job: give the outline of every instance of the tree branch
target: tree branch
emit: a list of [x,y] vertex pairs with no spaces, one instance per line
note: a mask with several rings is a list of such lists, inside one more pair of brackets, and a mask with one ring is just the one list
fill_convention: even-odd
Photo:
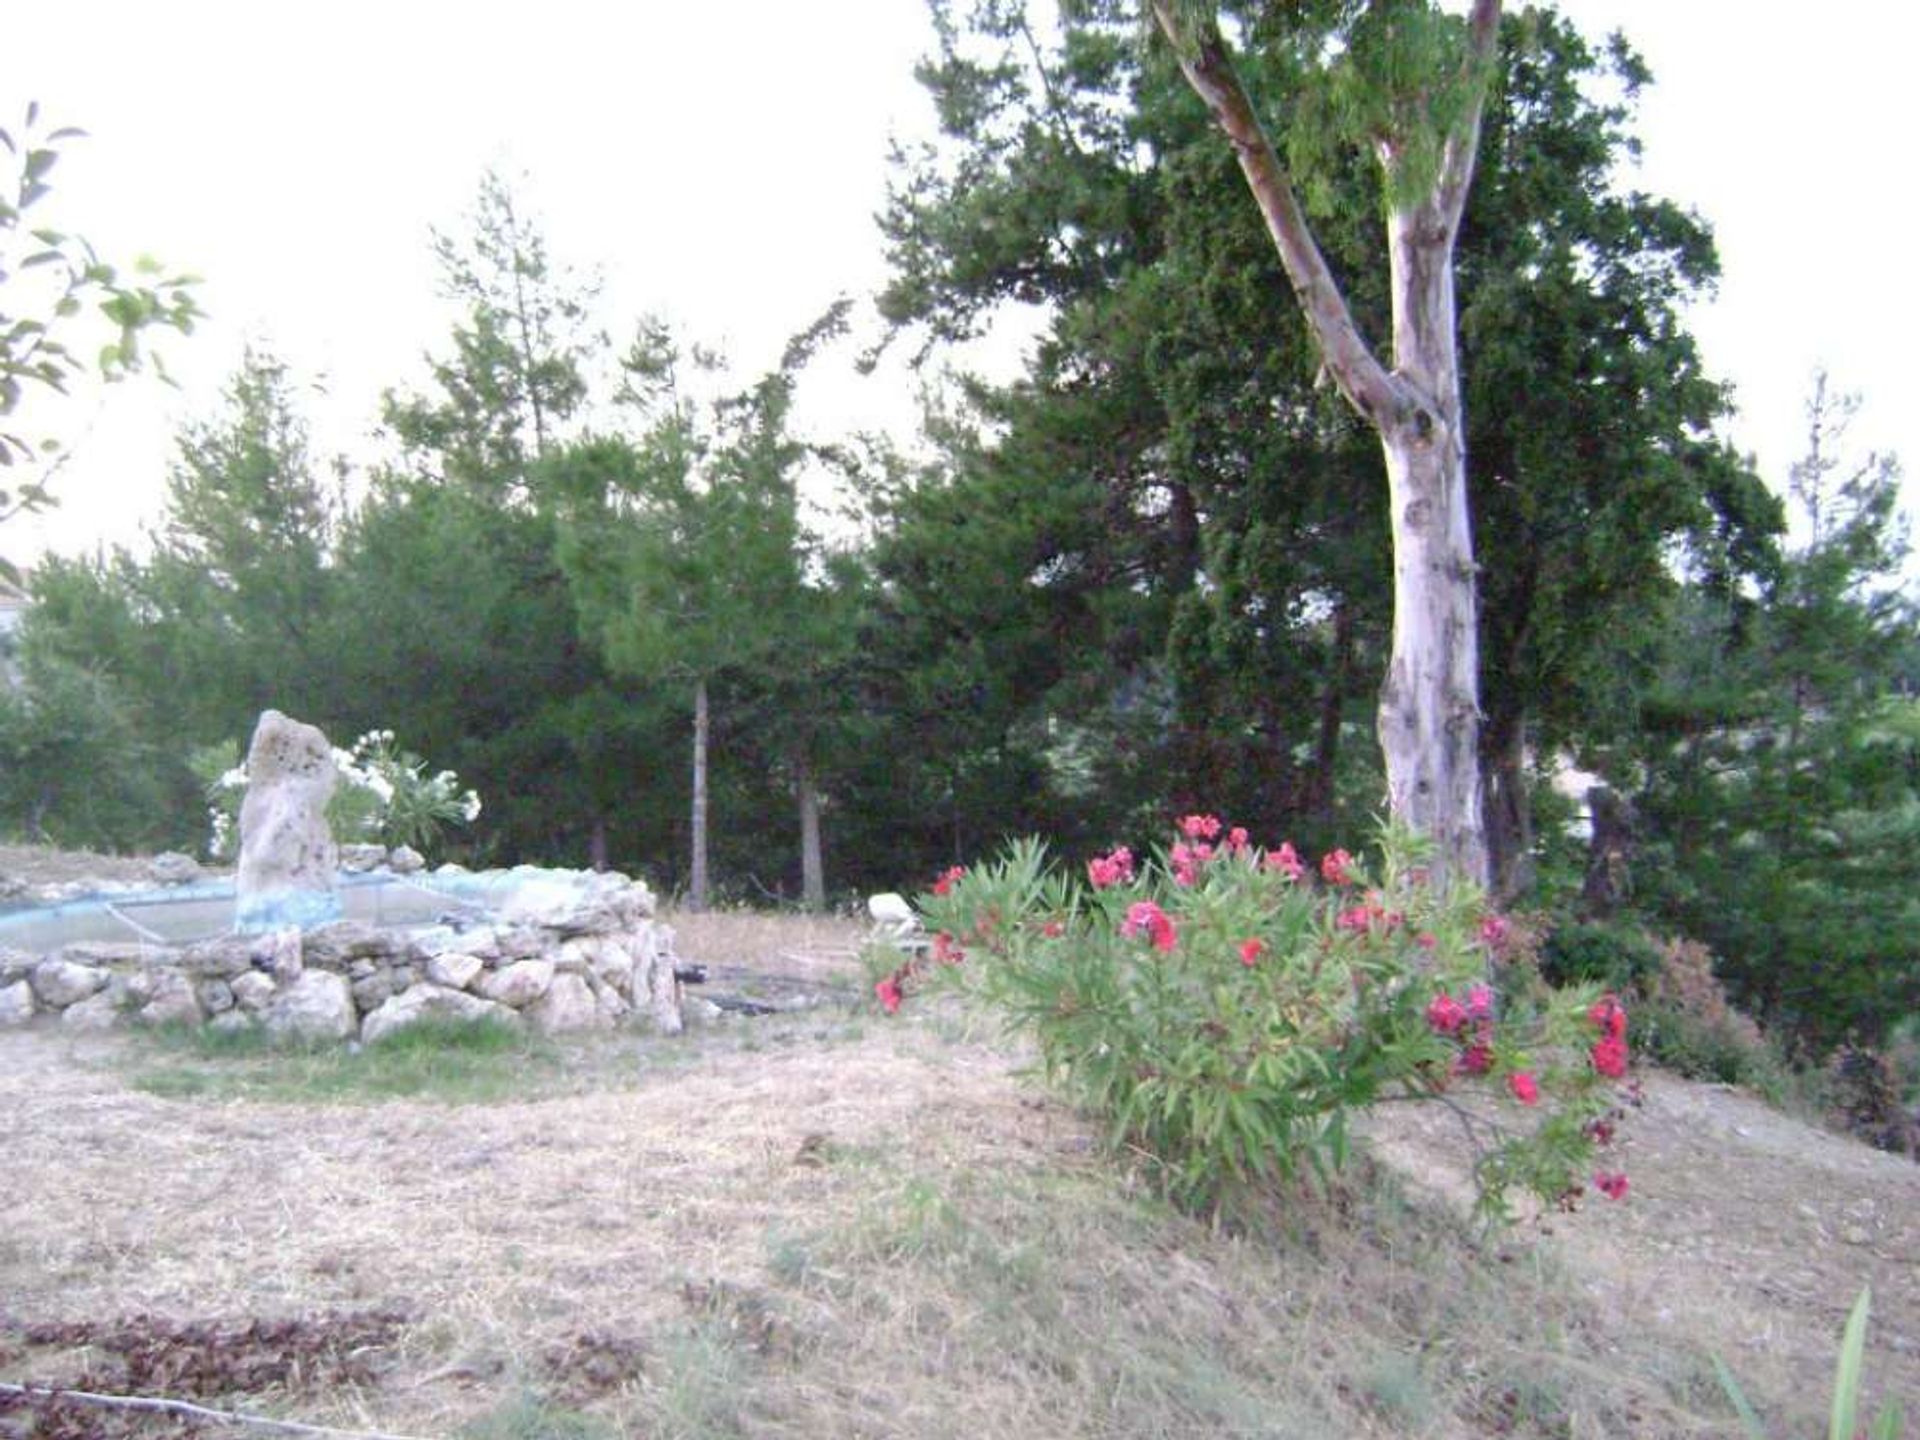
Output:
[[243,1425],[286,1434],[309,1436],[340,1437],[344,1440],[410,1440],[410,1437],[381,1432],[358,1431],[275,1419],[243,1412],[212,1409],[182,1400],[159,1397],[114,1395],[62,1388],[23,1385],[0,1381],[0,1395],[18,1396],[28,1400],[70,1401],[95,1408],[171,1414],[230,1425]]
[[1457,234],[1477,156],[1483,112],[1495,62],[1502,0],[1475,0],[1468,21],[1468,49],[1463,61],[1462,82],[1474,88],[1467,112],[1445,142],[1440,173],[1433,193],[1437,217],[1449,238]]
[[[1376,427],[1391,424],[1405,403],[1399,386],[1361,337],[1342,293],[1312,233],[1287,174],[1240,81],[1213,15],[1186,26],[1177,12],[1180,0],[1151,0],[1156,22],[1175,52],[1181,70],[1231,144],[1333,378],[1347,400]],[[1491,4],[1497,15],[1498,0],[1477,0],[1480,6]]]

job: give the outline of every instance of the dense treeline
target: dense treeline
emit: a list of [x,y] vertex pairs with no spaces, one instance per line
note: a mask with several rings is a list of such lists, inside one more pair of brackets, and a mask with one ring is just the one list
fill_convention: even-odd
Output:
[[[1382,794],[1372,720],[1393,603],[1379,447],[1328,387],[1227,148],[1131,5],[1078,0],[1043,27],[1018,4],[935,5],[940,45],[920,73],[942,116],[943,140],[900,159],[884,224],[894,273],[879,302],[896,342],[939,355],[1011,304],[1042,308],[1045,336],[1018,382],[959,385],[928,423],[922,458],[794,431],[792,403],[812,357],[845,331],[846,306],[830,307],[766,375],[744,384],[649,320],[618,353],[500,183],[486,181],[471,236],[438,245],[461,315],[423,394],[390,394],[383,417],[397,457],[373,476],[341,477],[310,455],[290,378],[270,355],[249,356],[220,415],[181,437],[152,551],[43,564],[17,659],[23,683],[0,701],[0,825],[19,835],[115,849],[204,843],[203,775],[269,704],[319,723],[340,743],[377,726],[481,791],[487,809],[449,848],[460,860],[618,864],[692,897],[807,898],[902,886],[1014,834],[1041,833],[1068,850],[1157,840],[1169,815],[1204,808],[1316,849],[1364,837]],[[1704,371],[1681,312],[1716,276],[1713,236],[1698,215],[1627,185],[1641,64],[1622,41],[1596,47],[1548,10],[1509,16],[1457,259],[1479,597],[1486,824],[1502,898],[1572,914],[1628,913],[1708,943],[1741,998],[1816,1045],[1884,1029],[1920,1006],[1920,657],[1911,602],[1894,587],[1903,557],[1892,462],[1846,451],[1844,397],[1816,390],[1807,456],[1778,495],[1717,437],[1729,397]],[[1328,126],[1294,125],[1287,154],[1359,321],[1382,333],[1378,178]],[[1549,774],[1574,759],[1625,799],[1620,884],[1581,894],[1586,856]],[[1267,7],[1222,7],[1244,32],[1251,81],[1285,82],[1307,120],[1340,111],[1339,89],[1313,90],[1300,39]],[[809,520],[801,479],[832,472],[862,520],[840,531]]]

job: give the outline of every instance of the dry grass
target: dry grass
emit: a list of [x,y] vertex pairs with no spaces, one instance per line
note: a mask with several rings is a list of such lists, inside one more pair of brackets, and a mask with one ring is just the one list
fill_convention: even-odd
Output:
[[[1280,1202],[1251,1233],[1223,1233],[1168,1210],[1099,1152],[1086,1123],[1010,1075],[1010,1057],[952,1011],[889,1020],[825,1009],[728,1025],[671,1042],[627,1037],[562,1048],[530,1097],[468,1106],[413,1099],[356,1105],[148,1095],[126,1085],[127,1040],[80,1045],[50,1033],[0,1040],[0,1089],[25,1099],[0,1160],[8,1222],[0,1246],[0,1378],[73,1374],[85,1356],[19,1343],[19,1325],[152,1313],[182,1317],[278,1316],[402,1305],[414,1319],[370,1384],[285,1388],[249,1401],[312,1421],[422,1435],[1095,1437],[1236,1436],[1678,1436],[1734,1433],[1696,1331],[1563,1260],[1603,1249],[1618,1213],[1590,1211],[1482,1248],[1440,1201],[1411,1201],[1391,1179],[1360,1173],[1341,1196]],[[835,931],[726,915],[682,919],[681,954],[728,966],[825,952]],[[1755,1387],[1778,1419],[1814,1417],[1820,1395],[1793,1396],[1763,1375]],[[843,957],[807,979],[848,975]]]

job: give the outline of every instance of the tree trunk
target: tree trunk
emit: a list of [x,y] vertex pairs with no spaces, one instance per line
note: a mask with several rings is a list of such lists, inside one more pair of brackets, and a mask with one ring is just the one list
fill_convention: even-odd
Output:
[[1386,457],[1395,578],[1392,652],[1380,700],[1378,727],[1385,760],[1392,814],[1434,840],[1441,870],[1484,886],[1488,878],[1479,765],[1478,628],[1474,562],[1468,509],[1464,428],[1457,367],[1452,233],[1431,201],[1393,211],[1388,221],[1396,377],[1404,400],[1397,415],[1375,415]]
[[1531,885],[1534,877],[1530,802],[1525,772],[1525,734],[1524,715],[1502,711],[1490,717],[1483,733],[1483,768],[1487,781],[1483,819],[1488,849],[1491,894],[1498,905],[1506,906]]
[[801,836],[802,892],[803,908],[817,913],[826,909],[826,900],[821,835],[820,796],[810,768],[804,761],[799,768],[797,788]]
[[694,697],[694,726],[691,825],[691,869],[687,905],[690,911],[697,913],[706,910],[708,901],[708,754],[709,720],[708,690],[705,677],[696,681]]
[[607,825],[605,816],[596,814],[592,822],[589,840],[589,866],[596,873],[604,873],[609,867],[609,858]]
[[[1365,342],[1302,210],[1285,167],[1241,81],[1210,6],[1202,16],[1178,0],[1151,0],[1156,22],[1172,44],[1183,73],[1231,144],[1334,384],[1380,436],[1386,459],[1395,568],[1393,645],[1377,722],[1394,817],[1434,840],[1436,877],[1487,882],[1478,751],[1478,633],[1456,340],[1453,249],[1474,168],[1486,82],[1493,69],[1501,0],[1472,0],[1462,76],[1477,86],[1472,100],[1444,136],[1436,176],[1419,198],[1395,197],[1388,221],[1393,342],[1390,371]],[[1402,175],[1403,152],[1391,134],[1378,143],[1390,193]]]

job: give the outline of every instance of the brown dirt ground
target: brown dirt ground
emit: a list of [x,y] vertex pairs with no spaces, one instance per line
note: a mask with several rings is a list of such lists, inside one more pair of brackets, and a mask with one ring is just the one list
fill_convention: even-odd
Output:
[[[0,1089],[9,1113],[0,1159],[0,1322],[103,1320],[140,1312],[189,1316],[277,1314],[402,1304],[419,1317],[392,1374],[371,1392],[348,1388],[300,1406],[307,1420],[440,1435],[491,1405],[500,1376],[532,1374],[589,1327],[607,1349],[686,1318],[688,1277],[754,1275],[764,1267],[768,1233],[795,1212],[851,1212],[859,1203],[857,1171],[795,1162],[821,1135],[847,1147],[884,1144],[929,1167],[1087,1163],[1084,1126],[1013,1079],[1004,1053],[877,1022],[846,1037],[769,1049],[711,1046],[673,1070],[609,1073],[629,1051],[580,1052],[584,1094],[468,1108],[397,1100],[375,1106],[181,1102],[134,1091],[113,1062],[122,1038],[83,1040],[41,1030],[0,1036]],[[1737,1373],[1776,1393],[1826,1394],[1838,1330],[1863,1284],[1875,1293],[1867,1373],[1876,1390],[1920,1405],[1920,1166],[1808,1127],[1741,1093],[1652,1074],[1624,1132],[1632,1198],[1528,1224],[1609,1319],[1719,1351]],[[679,916],[680,954],[719,966],[854,988],[854,923]],[[1465,1165],[1450,1117],[1429,1107],[1388,1112],[1370,1130],[1386,1163],[1450,1203],[1464,1196]]]

